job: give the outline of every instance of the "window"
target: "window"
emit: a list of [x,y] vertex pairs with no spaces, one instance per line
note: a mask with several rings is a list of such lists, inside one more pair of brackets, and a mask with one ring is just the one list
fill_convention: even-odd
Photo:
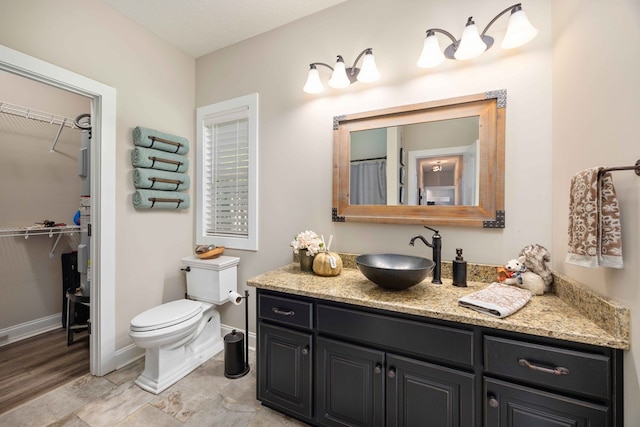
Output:
[[256,251],[258,247],[257,231],[257,183],[258,140],[257,135],[258,93],[249,95],[198,108],[197,112],[198,146],[197,157],[198,171],[197,175],[196,218],[196,244],[213,244],[230,248]]

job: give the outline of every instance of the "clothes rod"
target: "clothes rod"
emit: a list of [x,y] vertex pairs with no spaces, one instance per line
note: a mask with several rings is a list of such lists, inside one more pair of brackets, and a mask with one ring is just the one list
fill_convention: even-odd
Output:
[[605,173],[606,172],[615,171],[634,170],[636,175],[640,177],[640,159],[636,161],[635,165],[631,166],[610,167],[601,169],[598,174],[601,175]]

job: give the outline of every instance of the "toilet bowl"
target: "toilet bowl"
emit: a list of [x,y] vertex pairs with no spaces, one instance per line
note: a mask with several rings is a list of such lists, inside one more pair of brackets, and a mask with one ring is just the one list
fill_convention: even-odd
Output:
[[[136,346],[145,349],[145,369],[135,382],[140,387],[155,394],[160,393],[224,349],[224,342],[221,336],[220,315],[211,297],[212,289],[219,294],[221,289],[228,295],[229,291],[236,290],[236,269],[239,259],[232,257],[222,257],[212,260],[200,260],[189,257],[182,260],[187,266],[187,293],[190,299],[184,299],[173,301],[151,308],[136,316],[131,320],[129,334]],[[227,302],[220,296],[215,302],[220,304]],[[198,300],[198,295],[204,295],[203,300]],[[220,274],[224,269],[224,274],[220,281]]]

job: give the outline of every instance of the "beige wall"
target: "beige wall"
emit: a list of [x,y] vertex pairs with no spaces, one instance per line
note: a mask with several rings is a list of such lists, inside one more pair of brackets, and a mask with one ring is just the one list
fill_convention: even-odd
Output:
[[640,157],[640,85],[637,80],[640,73],[640,29],[637,22],[640,17],[640,2],[636,1],[562,0],[553,2],[553,155],[553,268],[574,278],[598,292],[623,303],[631,309],[631,337],[632,349],[624,356],[625,384],[625,425],[636,425],[640,416],[640,408],[637,403],[640,399],[640,327],[640,179],[632,172],[614,172],[613,178],[621,210],[624,268],[619,270],[607,268],[585,268],[563,263],[566,255],[569,194],[568,190],[571,177],[577,172],[595,166],[620,166],[633,165]]
[[[551,248],[551,49],[551,1],[537,1],[527,6],[528,15],[540,30],[539,36],[524,49],[508,52],[495,47],[473,63],[457,63],[450,61],[431,71],[418,69],[415,65],[428,27],[440,27],[459,33],[471,12],[481,26],[506,7],[503,1],[486,1],[479,8],[474,2],[424,1],[352,0],[260,36],[199,58],[196,65],[196,107],[254,92],[259,92],[260,250],[256,253],[240,253],[239,277],[241,284],[250,277],[290,262],[291,256],[289,243],[296,233],[310,228],[320,234],[335,236],[332,249],[356,253],[383,251],[430,256],[430,249],[422,246],[409,247],[409,239],[416,234],[430,232],[417,225],[377,225],[331,222],[332,161],[332,116],[502,89],[508,90],[506,134],[506,229],[498,230],[441,227],[444,260],[454,259],[456,247],[464,248],[466,259],[472,262],[501,264],[514,257],[523,246],[535,242]],[[333,62],[340,53],[350,65],[361,50],[372,47],[382,78],[372,85],[358,83],[343,91],[327,88],[322,95],[307,95],[303,91],[309,62]],[[223,322],[242,325],[241,309],[225,306]],[[499,36],[506,29],[507,19],[495,23],[495,31]],[[329,77],[328,69],[318,68],[325,83]]]
[[[80,146],[81,130],[64,127],[55,146],[56,153],[49,153],[60,126],[4,113],[0,117],[0,142],[2,149],[0,160],[0,228],[31,226],[46,219],[71,225],[75,213],[79,206],[81,183],[77,175],[77,152]],[[62,237],[50,256],[56,237],[50,238],[46,236],[0,238],[0,278],[2,284],[0,290],[0,330],[20,324],[60,313],[62,305],[62,272],[60,255],[73,249],[79,240]],[[0,72],[1,102],[12,104],[73,119],[80,114],[90,111],[90,103],[87,98],[4,72]]]
[[[194,87],[195,60],[159,39],[98,0],[27,0],[18,2],[4,2],[0,7],[0,43],[6,46],[80,74],[115,88],[117,92],[116,155],[116,230],[106,231],[115,233],[116,247],[115,319],[116,349],[120,349],[132,343],[127,334],[131,317],[152,306],[184,296],[185,287],[179,259],[193,251],[193,210],[136,212],[130,203],[133,191],[130,153],[132,146],[131,130],[138,125],[152,128],[187,137],[194,141]],[[188,155],[193,161],[193,151]]]

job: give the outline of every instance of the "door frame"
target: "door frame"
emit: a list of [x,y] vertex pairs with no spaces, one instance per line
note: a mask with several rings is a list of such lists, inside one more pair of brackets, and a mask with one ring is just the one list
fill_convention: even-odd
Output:
[[90,304],[92,327],[90,338],[90,371],[92,375],[102,376],[116,369],[115,348],[115,180],[116,159],[115,155],[116,107],[116,89],[109,86],[15,50],[0,44],[0,69],[5,71],[87,97],[91,99],[92,137],[91,164],[91,187],[92,201],[91,210],[92,238],[90,242],[91,264],[91,300]]

